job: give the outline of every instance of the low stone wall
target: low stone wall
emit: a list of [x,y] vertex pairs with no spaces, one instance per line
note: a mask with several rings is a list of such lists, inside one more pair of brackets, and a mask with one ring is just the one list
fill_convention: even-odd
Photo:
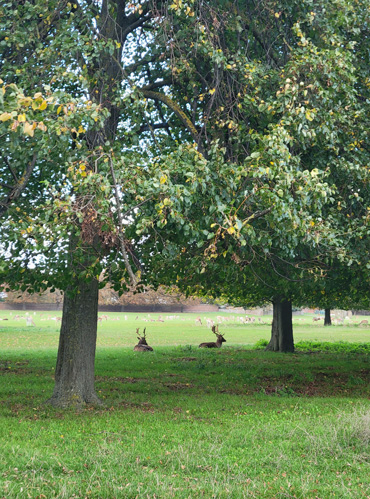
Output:
[[370,314],[370,310],[360,310],[354,311],[353,309],[352,314],[354,315],[358,315],[369,316]]
[[38,311],[53,311],[62,310],[62,304],[59,305],[55,303],[28,303],[26,302],[22,303],[0,302],[0,310],[14,310],[25,311],[29,310]]
[[[99,312],[131,312],[138,313],[142,312],[151,313],[197,313],[218,312],[218,306],[205,304],[195,305],[183,305],[179,303],[170,305],[160,304],[153,304],[137,305],[133,304],[121,305],[99,305]],[[0,302],[0,310],[39,311],[55,311],[62,310],[62,305],[58,305],[54,303],[20,303]]]

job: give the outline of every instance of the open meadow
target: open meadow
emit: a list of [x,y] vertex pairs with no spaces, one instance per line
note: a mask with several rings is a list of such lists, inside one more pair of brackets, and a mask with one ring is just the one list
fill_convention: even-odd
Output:
[[[13,498],[209,498],[370,498],[370,326],[357,324],[366,317],[355,317],[339,325],[327,328],[310,316],[294,316],[295,354],[278,354],[263,351],[263,346],[270,338],[271,317],[255,318],[254,322],[242,323],[239,314],[188,314],[100,313],[96,361],[96,388],[104,403],[101,407],[78,410],[59,410],[43,404],[52,392],[61,314],[50,312],[27,312],[35,325],[27,326],[25,312],[0,311],[0,498]],[[215,340],[206,319],[216,322],[227,341],[220,350],[198,350],[199,342]],[[154,352],[134,352],[137,328],[144,329]]]

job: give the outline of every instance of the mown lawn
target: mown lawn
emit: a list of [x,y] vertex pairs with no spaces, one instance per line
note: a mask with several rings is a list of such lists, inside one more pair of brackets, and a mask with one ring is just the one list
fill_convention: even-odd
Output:
[[[10,319],[0,322],[0,497],[9,498],[212,498],[370,498],[370,357],[369,328],[354,325],[325,328],[312,322],[312,317],[295,318],[296,353],[287,355],[270,353],[252,347],[260,340],[269,340],[269,324],[243,324],[231,319],[220,326],[228,341],[220,350],[198,350],[197,345],[202,341],[212,341],[213,335],[205,325],[194,324],[197,315],[183,314],[159,323],[155,314],[106,314],[109,318],[100,322],[96,366],[96,387],[105,404],[101,407],[81,410],[56,410],[43,403],[52,392],[59,324],[46,316],[32,315],[36,326],[26,328],[25,319],[17,321],[7,312],[1,312],[0,317]],[[133,352],[136,327],[147,327],[147,338],[156,351],[149,353]],[[206,314],[215,320],[217,315]]]

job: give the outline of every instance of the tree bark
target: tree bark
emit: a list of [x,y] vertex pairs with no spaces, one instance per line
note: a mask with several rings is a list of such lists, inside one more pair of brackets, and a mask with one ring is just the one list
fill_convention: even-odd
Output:
[[331,320],[331,309],[326,307],[325,312],[324,326],[330,326],[332,325]]
[[294,352],[293,330],[292,321],[292,305],[291,301],[281,296],[273,298],[273,318],[270,341],[265,350],[281,352]]
[[81,406],[85,404],[100,404],[101,402],[95,392],[94,383],[94,374],[97,331],[99,282],[94,276],[86,277],[86,270],[96,258],[100,244],[97,236],[91,246],[81,242],[79,235],[71,234],[68,253],[68,267],[74,278],[70,278],[69,284],[64,294],[63,309],[58,352],[55,374],[55,383],[53,396],[46,402],[58,407]]
[[85,404],[101,404],[100,400],[96,394],[94,384],[94,373],[97,327],[98,281],[95,279],[88,281],[79,278],[73,285],[73,290],[78,290],[76,294],[70,294],[66,291],[63,306],[63,314],[60,334],[58,354],[55,375],[55,385],[53,395],[47,402],[58,407],[81,406]]

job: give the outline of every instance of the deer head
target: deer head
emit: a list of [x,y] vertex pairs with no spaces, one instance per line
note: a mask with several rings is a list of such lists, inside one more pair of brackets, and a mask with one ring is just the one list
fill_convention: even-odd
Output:
[[144,328],[142,337],[139,333],[139,328],[136,329],[136,334],[139,341],[138,342],[139,345],[147,345],[146,336],[145,337],[146,328]]

